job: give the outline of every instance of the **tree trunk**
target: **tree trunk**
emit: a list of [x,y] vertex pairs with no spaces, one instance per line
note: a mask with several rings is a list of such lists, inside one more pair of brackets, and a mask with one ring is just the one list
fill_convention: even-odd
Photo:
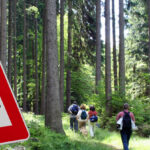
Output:
[[27,104],[26,100],[27,102],[27,93],[26,78],[26,1],[24,0],[24,31],[23,46],[23,70],[24,68],[23,75],[23,110],[26,111],[27,111],[26,102]]
[[[148,49],[149,47],[148,52],[148,72],[150,75],[150,1],[149,0],[147,1],[148,7],[148,20],[149,34],[149,46]],[[147,93],[150,97],[150,83],[148,83],[147,88]]]
[[61,8],[60,9],[60,98],[61,110],[63,113],[64,109],[64,0],[61,0],[60,3]]
[[62,126],[62,122],[60,106],[59,84],[58,79],[58,57],[57,42],[57,38],[56,19],[56,0],[46,0],[46,40],[47,58],[47,91],[46,93],[47,97],[46,101],[45,120],[45,125],[49,127],[53,130],[60,133],[64,133]]
[[[96,6],[96,89],[98,85],[98,84],[101,78],[101,34],[100,29],[101,31],[100,27],[101,28],[100,26],[101,22],[101,0],[97,0]],[[97,88],[96,90],[96,93],[98,93]]]
[[106,55],[105,58],[106,56],[105,61],[105,83],[106,99],[106,109],[107,115],[110,115],[111,113],[110,107],[111,99],[111,59],[110,44],[110,0],[106,0],[105,3],[105,19],[106,17],[105,21],[106,19],[105,24],[105,31],[106,29],[105,33],[106,31],[105,35],[106,33],[105,40],[105,52],[106,50],[105,55]]
[[116,92],[117,90],[118,85],[117,80],[117,63],[116,48],[116,35],[115,20],[115,7],[114,0],[112,0],[112,27],[113,41],[113,64],[114,78],[114,88]]
[[71,66],[70,68],[71,64],[70,66],[71,62],[71,58],[72,44],[72,1],[68,0],[68,8],[69,6],[68,10],[69,8],[68,13],[68,52],[67,65],[68,65],[67,69],[67,73],[66,86],[66,111],[71,104]]
[[0,45],[1,43],[0,47],[1,47],[0,53],[1,51],[0,55],[0,59],[2,63],[4,69],[6,72],[6,54],[7,44],[6,46],[7,40],[6,36],[7,32],[7,24],[6,26],[7,18],[7,12],[6,14],[7,5],[6,7],[7,0],[1,0],[1,29],[0,27],[1,33],[1,42]]
[[45,113],[45,99],[46,98],[45,95],[46,97],[45,93],[46,95],[45,91],[46,87],[45,89],[46,74],[45,70],[46,64],[46,28],[45,23],[46,25],[45,18],[46,20],[45,15],[45,9],[44,7],[43,18],[43,40],[42,47],[43,45],[42,52],[42,86],[41,101],[41,108],[40,113],[43,114]]
[[12,0],[9,0],[9,17],[8,32],[8,79],[11,84],[11,78],[12,64],[12,12],[13,14],[12,7]]
[[16,53],[17,55],[16,48],[16,4],[17,4],[16,0],[14,0],[14,11],[13,9],[14,13],[14,41],[13,39],[14,47],[14,93],[17,98],[17,64]]
[[[35,104],[34,102],[35,107],[34,105],[35,111],[34,109],[35,114],[38,114],[39,113],[38,108],[39,104],[38,106],[39,100],[39,90],[38,75],[38,48],[37,37],[38,39],[37,34],[38,27],[36,15],[35,16],[35,78],[36,84],[35,82],[36,87],[35,98]],[[35,5],[37,8],[37,0],[36,0]]]
[[125,95],[125,63],[124,48],[124,15],[123,4],[123,0],[119,0],[119,91],[121,96],[124,97]]

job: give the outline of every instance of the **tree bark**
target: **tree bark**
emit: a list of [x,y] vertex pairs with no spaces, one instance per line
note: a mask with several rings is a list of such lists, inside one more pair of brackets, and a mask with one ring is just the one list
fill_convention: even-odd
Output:
[[41,108],[40,113],[43,114],[45,113],[45,97],[46,99],[45,95],[46,97],[45,88],[46,90],[45,86],[46,76],[46,71],[45,73],[46,69],[45,71],[46,63],[46,28],[45,23],[46,25],[45,18],[45,9],[44,7],[43,16],[43,40],[42,47],[43,45],[42,52],[42,91],[41,95],[42,93],[41,98]]
[[110,115],[111,113],[110,107],[111,101],[111,59],[110,44],[110,0],[106,0],[105,3],[105,18],[106,16],[105,23],[105,31],[106,29],[105,33],[106,31],[105,35],[106,33],[105,40],[105,52],[106,50],[105,55],[106,55],[105,58],[105,83],[106,99],[106,109],[107,115]]
[[[149,0],[147,1],[148,7],[148,24],[149,36],[148,34],[149,38],[149,43],[148,46],[149,44],[148,51],[148,72],[150,75],[150,1]],[[147,88],[147,92],[150,97],[150,83],[148,83]]]
[[26,108],[27,102],[27,93],[26,78],[26,30],[27,32],[26,27],[26,0],[24,0],[24,31],[23,46],[23,110],[26,111],[27,111],[27,106]]
[[14,11],[13,9],[14,13],[14,41],[13,39],[14,47],[14,93],[17,98],[17,64],[16,53],[17,55],[16,46],[16,4],[17,4],[16,0],[14,0]]
[[112,0],[112,27],[113,41],[113,64],[114,78],[114,88],[116,92],[118,88],[116,87],[118,87],[117,78],[117,63],[116,48],[116,35],[115,20],[115,7],[114,0]]
[[61,110],[63,113],[64,109],[64,0],[61,0],[60,3],[61,8],[60,9],[60,98]]
[[64,131],[62,127],[62,122],[60,106],[59,84],[58,79],[58,57],[57,42],[57,38],[56,19],[56,0],[46,0],[46,40],[47,58],[47,93],[46,105],[45,120],[45,125],[49,127],[53,130],[60,133],[64,133]]
[[13,14],[12,7],[12,0],[9,0],[9,17],[8,32],[8,79],[11,84],[11,78],[12,64],[12,12]]
[[67,71],[66,86],[66,111],[68,108],[71,104],[71,66],[70,68],[71,60],[72,44],[72,1],[68,0],[68,10],[69,8],[68,13],[68,51],[67,66],[68,64]]
[[7,5],[6,7],[7,0],[1,0],[1,30],[0,28],[1,32],[1,44],[0,42],[1,46],[0,44],[1,49],[0,52],[1,52],[0,57],[0,59],[2,63],[4,69],[6,72],[6,51],[7,47],[6,42],[7,44],[6,40],[7,41],[6,33],[7,35],[7,28],[6,24],[7,20],[7,12],[6,14]]
[[[100,28],[101,20],[101,0],[97,0],[96,7],[96,87],[97,88],[98,85],[100,80],[101,80],[101,31],[100,33],[101,27]],[[96,92],[97,94],[98,92],[98,90],[96,88]]]
[[123,5],[123,0],[119,0],[119,89],[120,95],[124,97],[125,95],[125,63],[124,48],[124,12],[123,8],[124,4]]
[[[39,109],[38,111],[39,104],[38,106],[39,100],[39,89],[38,74],[38,45],[37,40],[38,36],[37,38],[37,33],[38,27],[37,18],[36,17],[38,16],[35,15],[35,82],[36,86],[35,99],[35,104],[34,102],[35,107],[34,105],[35,111],[34,109],[35,114],[39,114]],[[36,0],[35,5],[37,8],[37,2],[39,1]]]

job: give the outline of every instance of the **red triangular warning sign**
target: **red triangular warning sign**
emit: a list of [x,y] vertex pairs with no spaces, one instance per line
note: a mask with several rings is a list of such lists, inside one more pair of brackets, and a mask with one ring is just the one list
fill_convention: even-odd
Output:
[[19,141],[27,140],[29,137],[29,132],[26,126],[20,111],[16,100],[9,83],[3,68],[1,62],[0,65],[0,144],[13,143]]

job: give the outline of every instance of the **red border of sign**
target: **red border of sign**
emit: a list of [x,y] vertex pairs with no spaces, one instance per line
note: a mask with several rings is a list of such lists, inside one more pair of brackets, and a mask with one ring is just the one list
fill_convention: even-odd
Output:
[[5,144],[28,140],[30,136],[30,134],[24,120],[18,105],[9,83],[6,75],[2,65],[0,61],[0,96],[2,100],[8,115],[10,120],[12,124],[12,126],[0,127],[0,145]]

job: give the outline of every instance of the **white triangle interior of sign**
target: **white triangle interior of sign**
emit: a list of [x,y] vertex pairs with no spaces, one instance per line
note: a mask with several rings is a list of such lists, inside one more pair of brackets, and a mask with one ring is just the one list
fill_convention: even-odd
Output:
[[4,105],[0,96],[0,127],[12,126],[12,124],[7,113]]

